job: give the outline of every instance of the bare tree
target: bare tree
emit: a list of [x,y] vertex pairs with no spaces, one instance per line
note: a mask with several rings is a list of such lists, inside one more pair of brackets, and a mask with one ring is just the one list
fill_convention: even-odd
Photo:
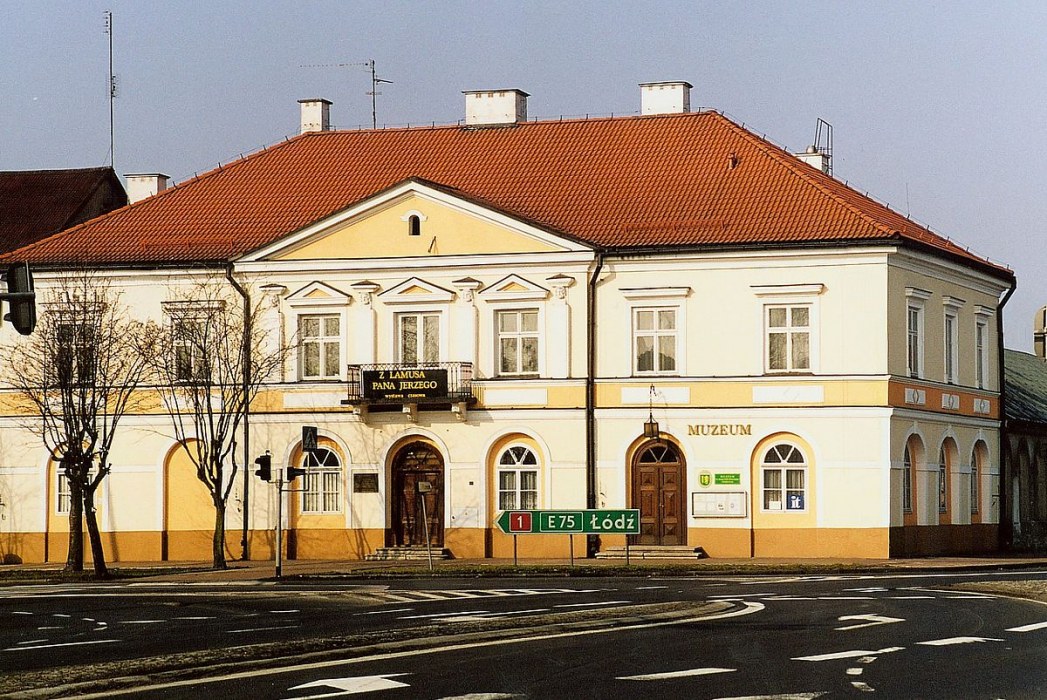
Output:
[[109,454],[121,418],[129,412],[136,412],[144,406],[145,393],[138,390],[150,364],[155,328],[131,318],[120,297],[106,278],[88,271],[79,271],[68,275],[45,295],[40,307],[40,320],[33,334],[6,348],[10,384],[34,409],[32,417],[24,421],[24,426],[41,437],[50,454],[58,458],[62,477],[68,486],[69,546],[66,571],[84,570],[83,525],[86,521],[95,575],[102,578],[108,574],[96,516],[95,493],[110,471]]
[[269,341],[265,325],[260,319],[262,304],[250,302],[250,294],[231,279],[215,279],[187,288],[172,289],[172,301],[164,303],[169,321],[162,335],[165,352],[158,356],[156,366],[160,379],[159,389],[165,407],[172,420],[176,438],[186,451],[196,469],[196,476],[208,489],[215,512],[213,544],[213,567],[219,569],[226,568],[225,547],[225,523],[227,503],[241,465],[237,463],[237,436],[243,429],[250,405],[261,387],[283,364],[290,348]]

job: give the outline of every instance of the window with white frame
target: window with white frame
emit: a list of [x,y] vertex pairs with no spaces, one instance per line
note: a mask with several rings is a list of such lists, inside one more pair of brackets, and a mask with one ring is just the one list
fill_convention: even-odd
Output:
[[512,445],[503,451],[499,458],[497,466],[498,500],[498,509],[503,511],[510,510],[525,510],[538,508],[538,460],[531,448],[521,445]]
[[907,308],[907,374],[913,378],[920,378],[922,369],[922,343],[923,311],[922,307],[910,304]]
[[807,479],[807,462],[802,452],[792,444],[782,443],[773,446],[765,453],[761,465],[762,489],[762,505],[764,511],[806,511]]
[[341,318],[339,314],[312,314],[298,316],[300,370],[299,379],[310,380],[338,379],[341,373]]
[[71,492],[69,480],[65,474],[63,469],[59,468],[56,471],[56,500],[55,509],[57,513],[68,514],[71,509]]
[[946,513],[948,510],[948,465],[947,451],[944,445],[940,448],[938,468],[938,503],[939,513]]
[[171,360],[174,364],[173,376],[176,381],[183,382],[188,382],[200,379],[206,376],[207,370],[205,361],[206,355],[204,351],[205,330],[203,326],[204,321],[190,315],[181,314],[170,317],[171,341]]
[[639,307],[633,309],[633,339],[635,370],[636,374],[671,374],[677,372],[678,337],[677,307]]
[[978,442],[975,446],[972,451],[970,466],[970,510],[973,515],[979,513],[980,491],[980,480],[982,459],[984,452],[984,443]]
[[979,389],[986,389],[986,383],[988,363],[988,323],[983,319],[976,320],[975,339],[976,384]]
[[958,362],[958,318],[956,313],[952,311],[946,311],[944,318],[944,382],[954,385],[958,380],[957,368]]
[[55,326],[55,338],[56,348],[53,379],[60,386],[70,387],[87,385],[94,382],[98,362],[97,329],[93,324],[72,320],[59,322]]
[[303,464],[305,470],[302,494],[302,513],[317,514],[342,512],[342,470],[338,456],[334,451],[324,448],[305,453]]
[[768,372],[786,372],[807,371],[811,370],[811,305],[765,305],[766,360]]
[[913,511],[913,468],[911,452],[908,444],[905,445],[903,456],[903,473],[902,496],[903,512],[910,513]]
[[533,375],[538,373],[539,338],[538,323],[538,312],[535,308],[524,310],[506,310],[497,312],[498,353],[498,371],[500,375]]
[[406,365],[437,364],[440,360],[440,313],[404,313],[397,315],[398,361]]

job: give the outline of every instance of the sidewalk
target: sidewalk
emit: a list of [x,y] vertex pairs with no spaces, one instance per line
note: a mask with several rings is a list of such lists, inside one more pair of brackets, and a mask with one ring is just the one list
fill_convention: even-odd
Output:
[[[575,558],[573,568],[569,560],[521,559],[514,568],[512,559],[434,560],[432,573],[426,561],[285,560],[282,565],[282,577],[286,580],[308,577],[360,579],[420,577],[546,576],[699,575],[820,575],[949,570],[982,570],[1047,568],[1047,557],[997,555],[978,557],[937,557],[902,559],[793,559],[789,558],[669,560],[635,559],[627,567],[624,560],[588,559]],[[108,563],[108,568],[118,574],[122,571],[132,575],[137,582],[235,582],[275,580],[275,563],[271,561],[242,561],[230,560],[226,570],[212,570],[209,562],[126,562]],[[53,572],[62,570],[62,563],[0,566],[0,585],[7,579],[5,572]]]

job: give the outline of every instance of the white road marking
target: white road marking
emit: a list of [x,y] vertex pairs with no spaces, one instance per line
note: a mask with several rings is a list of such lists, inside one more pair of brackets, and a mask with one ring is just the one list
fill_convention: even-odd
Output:
[[272,610],[268,612],[271,614],[293,614],[298,613],[301,611],[296,609],[289,610]]
[[139,625],[155,624],[167,622],[164,620],[159,620],[155,619],[153,620],[131,620],[117,621],[122,624]]
[[812,700],[826,694],[827,691],[820,691],[811,693],[798,693],[752,696],[739,696],[718,698],[714,700]]
[[857,663],[870,664],[876,660],[876,656],[868,656],[866,657],[862,657],[857,659]]
[[214,616],[179,616],[172,619],[178,620],[197,621],[202,620],[215,619]]
[[67,614],[57,613],[52,614],[53,617],[64,618],[71,618],[71,615]]
[[354,616],[367,615],[392,614],[392,613],[409,612],[413,611],[413,608],[397,608],[399,609],[381,610],[370,611],[359,613],[355,613]]
[[36,640],[30,640],[18,642],[16,646],[38,644],[48,641],[47,639],[38,639]]
[[13,611],[12,614],[17,615],[32,615],[35,613],[24,611]]
[[6,651],[17,651],[34,650],[52,648],[97,644],[114,643],[121,641],[114,639],[107,639],[105,640],[98,640],[60,643],[32,646],[10,647],[3,650]]
[[952,595],[948,596],[945,596],[945,598],[950,599],[957,599],[962,600],[966,599],[975,600],[992,600],[996,598],[995,596],[985,595]]
[[979,643],[989,641],[994,641],[1003,642],[1003,639],[979,637],[969,637],[962,636],[919,642],[916,644],[935,646],[945,646],[958,644],[975,643]]
[[468,622],[516,615],[520,615],[544,612],[549,612],[550,608],[544,608],[540,609],[534,609],[472,615],[448,614],[439,619],[444,622]]
[[686,670],[619,677],[615,680],[652,681],[688,677],[715,674],[730,672],[734,672],[738,669],[720,668],[698,668]]
[[852,686],[861,691],[866,692],[875,692],[875,689],[866,683],[864,682],[856,681],[851,683]]
[[858,676],[863,673],[864,669],[859,667],[847,668],[846,673],[848,675],[854,676]]
[[838,621],[857,620],[862,620],[867,621],[864,623],[834,628],[839,631],[851,630],[886,624],[906,621],[901,618],[896,618],[871,614],[858,614],[856,615],[847,615],[838,617]]
[[889,590],[884,587],[867,587],[865,588],[855,588],[843,589],[844,591],[851,592],[873,593],[876,592],[885,592]]
[[882,654],[896,652],[904,649],[904,647],[888,647],[883,649],[873,651],[865,650],[855,650],[816,655],[797,657],[793,657],[792,660],[809,661],[823,661],[863,657],[874,655],[878,656]]
[[644,587],[638,587],[634,590],[649,590],[666,589],[669,587],[667,586],[646,586]]
[[914,595],[910,596],[890,596],[891,599],[900,600],[930,600],[935,598],[934,596],[920,595]]
[[397,619],[415,619],[438,618],[444,618],[462,615],[483,615],[489,613],[489,611],[483,610],[475,610],[473,611],[464,611],[453,613],[442,613],[424,614],[400,617]]
[[494,693],[469,693],[469,694],[457,696],[446,696],[438,700],[513,700],[525,698],[527,696],[516,694]]
[[804,601],[816,600],[817,598],[788,595],[777,595],[775,596],[766,596],[761,598],[761,600],[770,601],[783,601],[787,600]]
[[816,599],[823,600],[873,600],[873,598],[869,596],[821,596]]
[[409,684],[393,680],[393,678],[410,674],[398,673],[381,675],[323,679],[291,687],[289,690],[297,690],[309,688],[336,688],[339,692],[299,697],[294,700],[309,700],[392,689],[396,688],[409,687]]
[[228,630],[225,632],[230,633],[243,633],[274,630],[285,629],[291,629],[299,627],[301,625],[285,625],[283,626],[273,626],[267,627],[251,628]]
[[36,629],[40,631],[51,630],[58,630],[63,628],[60,626],[40,626],[36,628]]
[[1040,622],[1007,629],[1004,631],[1013,632],[1028,632],[1037,630],[1047,628],[1047,622]]
[[626,604],[632,603],[631,601],[623,600],[612,600],[614,601],[609,601],[585,603],[567,604],[555,605],[554,608],[570,608],[587,607],[604,606]]

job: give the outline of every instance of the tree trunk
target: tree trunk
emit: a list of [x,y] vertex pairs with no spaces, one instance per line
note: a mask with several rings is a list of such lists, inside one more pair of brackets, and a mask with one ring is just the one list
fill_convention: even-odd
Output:
[[100,579],[109,577],[106,565],[104,552],[101,541],[94,504],[95,488],[88,487],[83,490],[84,511],[92,554],[95,576]]
[[67,561],[64,570],[68,572],[83,572],[83,488],[76,478],[67,478],[70,494],[69,519],[69,535]]
[[226,569],[227,565],[225,555],[225,517],[226,505],[221,499],[215,498],[215,523],[213,541],[213,569]]

